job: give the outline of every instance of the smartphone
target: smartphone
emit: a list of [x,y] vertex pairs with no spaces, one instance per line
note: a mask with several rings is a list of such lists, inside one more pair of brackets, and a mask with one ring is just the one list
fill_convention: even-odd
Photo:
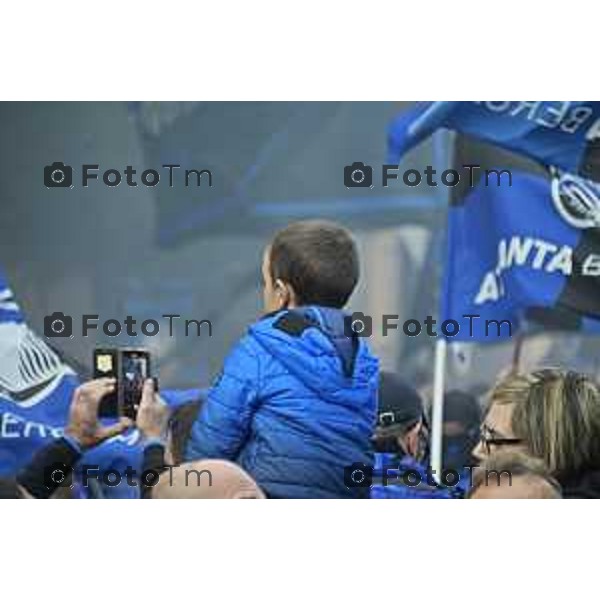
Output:
[[141,399],[144,381],[152,376],[150,365],[150,353],[142,349],[94,349],[94,378],[111,377],[116,378],[116,388],[114,392],[104,397],[100,403],[99,412],[99,417],[116,417],[125,416],[135,420]]

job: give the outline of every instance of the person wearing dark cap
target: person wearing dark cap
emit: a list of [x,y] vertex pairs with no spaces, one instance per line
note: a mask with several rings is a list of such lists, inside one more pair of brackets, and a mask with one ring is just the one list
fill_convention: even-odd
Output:
[[371,498],[376,499],[410,498],[435,499],[446,499],[454,497],[452,490],[438,485],[427,471],[428,451],[428,437],[421,396],[417,391],[393,373],[383,372],[380,376],[377,423],[374,437],[375,455],[375,462],[373,470],[373,484],[371,488]]

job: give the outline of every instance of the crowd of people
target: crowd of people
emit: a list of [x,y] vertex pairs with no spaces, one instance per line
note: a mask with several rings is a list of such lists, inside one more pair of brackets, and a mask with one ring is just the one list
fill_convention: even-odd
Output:
[[[443,460],[445,475],[431,473],[428,408],[419,391],[393,372],[381,372],[366,338],[347,330],[345,307],[359,279],[359,256],[350,232],[334,223],[302,220],[281,230],[265,249],[262,268],[265,316],[252,326],[231,353],[205,399],[185,402],[172,411],[156,391],[152,380],[146,381],[135,422],[125,418],[108,423],[98,417],[98,406],[105,395],[114,391],[115,379],[96,379],[83,383],[74,391],[64,435],[42,447],[15,476],[0,479],[1,498],[88,497],[87,489],[96,485],[111,486],[110,478],[126,476],[139,498],[236,498],[259,499],[292,498],[418,498],[443,499],[600,497],[600,387],[583,374],[551,368],[528,374],[510,373],[491,386],[483,415],[479,399],[461,391],[448,392],[445,397]],[[85,453],[130,428],[139,430],[142,466],[138,473],[89,474],[84,467]]]

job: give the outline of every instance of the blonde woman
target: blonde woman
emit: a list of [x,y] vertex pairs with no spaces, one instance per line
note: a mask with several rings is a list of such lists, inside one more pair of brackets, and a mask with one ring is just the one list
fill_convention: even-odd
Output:
[[600,390],[592,380],[579,373],[554,369],[547,369],[528,374],[507,376],[493,390],[490,405],[481,430],[481,439],[473,454],[482,460],[495,453],[507,450],[524,452],[543,461],[548,469],[561,485],[564,497],[600,498]]

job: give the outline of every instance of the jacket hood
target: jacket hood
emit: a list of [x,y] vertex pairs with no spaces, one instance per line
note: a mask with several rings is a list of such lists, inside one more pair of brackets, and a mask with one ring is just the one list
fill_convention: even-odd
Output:
[[344,319],[347,315],[344,311],[334,308],[310,306],[291,310],[286,310],[267,316],[252,326],[249,333],[270,355],[282,362],[292,374],[321,396],[327,396],[334,400],[338,398],[347,398],[350,390],[360,394],[364,393],[365,389],[376,389],[378,382],[378,361],[371,353],[364,339],[355,335],[349,337],[345,334]]

